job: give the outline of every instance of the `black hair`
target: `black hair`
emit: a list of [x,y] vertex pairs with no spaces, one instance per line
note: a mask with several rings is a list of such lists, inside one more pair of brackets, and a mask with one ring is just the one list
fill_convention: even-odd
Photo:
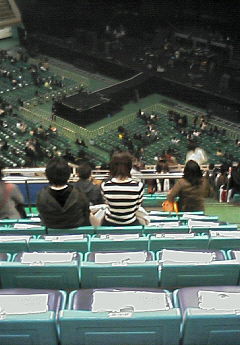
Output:
[[62,186],[67,183],[71,173],[71,169],[67,162],[62,158],[60,157],[55,157],[49,161],[46,167],[45,174],[46,172],[46,177],[48,178],[49,182],[51,185]]
[[200,185],[202,181],[202,172],[197,162],[193,160],[189,160],[186,164],[184,170],[184,178],[193,185]]
[[86,162],[82,162],[84,163],[79,164],[79,167],[77,169],[78,174],[81,179],[88,179],[91,175],[91,170],[92,172],[91,166]]

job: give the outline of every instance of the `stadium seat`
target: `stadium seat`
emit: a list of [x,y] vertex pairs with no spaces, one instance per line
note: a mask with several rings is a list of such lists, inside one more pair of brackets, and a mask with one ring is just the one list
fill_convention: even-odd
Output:
[[185,287],[174,292],[174,298],[175,306],[180,308],[183,319],[183,323],[181,329],[181,345],[239,345],[240,327],[238,311],[240,307],[240,287],[236,286],[208,286],[202,287],[198,286],[196,287]]
[[66,253],[60,252],[36,252],[30,253],[22,252],[24,253],[19,253],[14,257],[12,262],[8,262],[0,266],[0,271],[2,278],[2,288],[38,288],[61,289],[75,289],[80,287],[80,263],[82,259],[82,254],[71,252]]
[[100,345],[104,344],[115,345],[178,345],[180,328],[181,317],[178,309],[172,306],[170,293],[157,289],[142,289],[120,288],[118,289],[101,289],[97,290],[85,289],[72,292],[70,296],[69,309],[61,312],[59,320],[60,326],[60,337],[61,345],[85,345],[89,344]]
[[108,233],[110,234],[97,235],[93,235],[90,240],[90,251],[94,252],[113,251],[119,250],[127,251],[135,251],[148,250],[148,240],[149,242],[148,236],[136,234],[114,234]]
[[59,311],[65,307],[66,299],[66,292],[54,290],[16,289],[1,289],[0,292],[1,316],[0,329],[0,341],[1,345],[58,345],[57,319]]
[[225,255],[222,251],[198,250],[187,250],[183,251],[173,250],[165,250],[165,249],[157,253],[157,257],[160,261],[160,269],[159,274],[160,286],[166,288],[173,289],[181,287],[198,286],[227,284],[232,285],[237,284],[239,277],[239,271],[238,264],[229,260],[226,260]]
[[114,252],[90,252],[86,254],[81,266],[81,287],[84,288],[130,287],[158,287],[158,265],[156,261],[155,262],[153,253],[144,251],[136,252],[116,251]]

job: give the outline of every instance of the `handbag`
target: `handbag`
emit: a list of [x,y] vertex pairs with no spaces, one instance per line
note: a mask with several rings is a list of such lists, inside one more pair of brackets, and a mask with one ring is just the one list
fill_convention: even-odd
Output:
[[178,205],[176,201],[170,202],[172,201],[165,200],[162,204],[162,208],[164,212],[176,212],[177,214],[178,210]]

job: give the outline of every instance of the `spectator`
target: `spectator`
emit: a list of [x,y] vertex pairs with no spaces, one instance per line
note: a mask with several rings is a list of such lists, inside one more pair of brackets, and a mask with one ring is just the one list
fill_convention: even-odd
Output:
[[51,228],[68,229],[85,225],[89,225],[89,204],[85,195],[78,189],[67,183],[70,176],[71,170],[66,161],[61,156],[50,160],[46,167],[46,176],[49,180],[50,186],[44,187],[39,193],[37,199],[37,206],[42,223],[46,226]]
[[24,204],[24,199],[20,191],[16,185],[15,184],[5,183],[2,179],[2,167],[0,167],[0,219],[18,219],[24,217],[25,217]]
[[233,199],[234,194],[240,194],[240,161],[237,166],[232,168],[232,169],[228,184],[228,200],[229,202],[232,197]]
[[179,211],[189,212],[196,211],[204,211],[204,195],[206,188],[206,180],[202,177],[202,173],[199,166],[197,162],[190,159],[185,165],[183,178],[179,179],[173,187],[169,192],[167,198],[170,202],[174,201],[175,197],[179,197],[178,203]]
[[127,225],[139,225],[136,215],[136,213],[141,204],[143,196],[143,183],[139,181],[136,181],[131,178],[132,158],[128,152],[121,152],[113,154],[110,164],[110,179],[102,183],[101,188],[108,207],[106,211],[105,217],[103,225],[118,226]]
[[84,162],[79,165],[77,172],[78,170],[79,180],[76,184],[75,182],[75,187],[79,189],[81,192],[85,193],[86,197],[87,197],[90,204],[93,205],[99,204],[103,203],[103,200],[101,192],[100,187],[99,185],[95,185],[91,180],[91,169],[90,165],[86,162]]

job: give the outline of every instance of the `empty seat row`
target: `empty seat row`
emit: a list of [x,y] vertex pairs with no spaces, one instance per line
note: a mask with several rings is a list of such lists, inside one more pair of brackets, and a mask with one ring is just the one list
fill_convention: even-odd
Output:
[[69,295],[64,291],[44,289],[0,289],[0,301],[1,309],[0,332],[1,345],[29,345],[100,345],[104,344],[117,345],[213,345],[239,345],[240,325],[239,321],[240,295],[240,286],[231,286],[220,285],[216,286],[200,286],[178,289],[172,293],[166,290],[145,288],[89,289],[73,290]]
[[77,252],[63,252],[59,251],[51,252],[22,252],[11,255],[7,253],[0,253],[0,279],[2,288],[39,288],[64,289],[92,288],[125,287],[159,287],[171,289],[180,287],[202,285],[240,285],[240,251],[230,251],[226,252],[217,250],[173,250],[163,249],[155,254],[149,251],[125,251],[103,252],[89,252],[84,255]]
[[5,253],[14,253],[22,251],[30,252],[33,251],[54,251],[58,250],[65,251],[75,251],[83,253],[90,251],[110,251],[123,250],[134,251],[147,250],[156,252],[162,249],[240,249],[240,231],[214,230],[210,230],[208,234],[202,233],[187,233],[181,232],[177,233],[165,230],[158,233],[158,229],[149,234],[129,233],[122,234],[116,233],[108,233],[88,235],[89,234],[45,235],[44,233],[41,235],[27,235],[21,231],[15,233],[9,228],[3,232],[0,231],[0,252]]

